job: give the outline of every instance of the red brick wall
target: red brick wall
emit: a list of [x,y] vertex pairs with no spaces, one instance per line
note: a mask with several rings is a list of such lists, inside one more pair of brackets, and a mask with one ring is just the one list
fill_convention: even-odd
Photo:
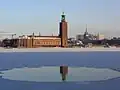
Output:
[[62,48],[63,47],[67,47],[68,46],[67,39],[68,41],[68,37],[67,32],[68,34],[67,29],[67,22],[60,22],[60,31],[61,43]]

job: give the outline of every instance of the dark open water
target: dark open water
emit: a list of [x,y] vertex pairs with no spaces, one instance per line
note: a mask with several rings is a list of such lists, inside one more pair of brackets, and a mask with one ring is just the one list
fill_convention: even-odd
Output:
[[[27,67],[34,67],[32,68],[43,66],[59,66],[63,64],[65,65],[72,66],[86,67],[103,68],[107,68],[118,69],[119,71],[120,65],[120,52],[79,52],[73,53],[67,52],[63,52],[55,53],[57,52],[47,53],[43,53],[39,52],[35,53],[28,53],[23,52],[25,53],[0,53],[0,69],[1,71],[9,69]],[[18,81],[3,79],[1,76],[0,78],[0,90],[120,90],[120,84],[119,86],[120,80],[120,78],[116,78],[104,81],[99,81],[86,83],[76,82],[72,83],[68,82],[57,82],[49,83],[43,82],[45,83],[40,82],[36,82]]]

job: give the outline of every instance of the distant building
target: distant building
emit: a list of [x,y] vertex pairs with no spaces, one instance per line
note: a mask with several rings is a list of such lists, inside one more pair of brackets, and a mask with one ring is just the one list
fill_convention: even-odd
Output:
[[22,47],[26,48],[30,48],[45,47],[67,47],[68,45],[68,33],[67,29],[68,31],[67,27],[68,29],[67,25],[67,21],[66,23],[64,12],[61,16],[61,19],[59,31],[59,35],[53,36],[41,36],[40,32],[38,36],[34,35],[34,33],[31,35],[26,35],[28,36],[22,35],[24,36],[19,36],[19,38],[13,38],[10,43],[11,43],[11,46]]
[[86,29],[84,35],[84,39],[88,39],[89,38],[89,34],[87,30],[87,26],[86,24]]
[[76,35],[76,40],[83,40],[84,39],[84,35],[78,34],[80,35]]
[[96,40],[96,38],[93,34],[89,34],[87,29],[87,25],[86,24],[86,29],[84,35],[84,40]]
[[101,40],[105,39],[104,35],[98,33],[97,38],[97,40]]

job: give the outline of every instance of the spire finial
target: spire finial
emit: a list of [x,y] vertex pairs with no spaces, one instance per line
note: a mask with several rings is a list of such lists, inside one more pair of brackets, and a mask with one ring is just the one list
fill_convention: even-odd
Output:
[[61,17],[62,15],[61,20],[61,21],[65,21],[65,15],[63,11]]
[[64,15],[64,12],[62,12],[62,15]]

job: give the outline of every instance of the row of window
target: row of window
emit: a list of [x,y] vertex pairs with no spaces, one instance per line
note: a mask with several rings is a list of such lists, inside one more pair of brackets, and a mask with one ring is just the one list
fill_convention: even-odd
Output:
[[[59,41],[44,41],[34,40],[33,44],[36,45],[60,45],[62,43]],[[26,46],[28,43],[27,42],[22,40],[22,41],[19,42],[20,46]]]
[[42,42],[40,41],[34,41],[34,45],[60,45],[60,42],[58,41],[53,41],[55,42],[51,41]]

